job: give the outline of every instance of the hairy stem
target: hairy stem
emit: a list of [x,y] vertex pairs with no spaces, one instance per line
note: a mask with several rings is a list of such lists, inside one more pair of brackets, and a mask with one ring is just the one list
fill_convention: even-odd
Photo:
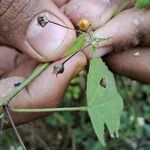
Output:
[[43,109],[45,108],[41,109],[12,109],[14,108],[10,109],[10,110],[14,112],[36,112],[34,113],[41,112],[55,112],[70,111],[88,111],[88,108],[86,107],[67,107],[63,108],[47,108]]

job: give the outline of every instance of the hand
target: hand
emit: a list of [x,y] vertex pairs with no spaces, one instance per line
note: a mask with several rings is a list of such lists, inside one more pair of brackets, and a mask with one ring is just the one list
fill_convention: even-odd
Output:
[[[22,0],[19,4],[11,5],[11,7],[7,6],[0,11],[2,15],[0,21],[0,44],[10,46],[20,50],[28,56],[9,48],[1,47],[1,49],[5,49],[6,54],[4,57],[4,51],[2,50],[0,56],[4,59],[1,59],[0,68],[1,68],[0,73],[3,74],[2,78],[17,76],[14,78],[10,78],[1,80],[1,95],[10,87],[14,88],[14,82],[20,82],[32,72],[38,64],[36,60],[28,61],[32,59],[27,56],[37,59],[39,61],[52,61],[59,59],[63,54],[75,37],[75,32],[63,28],[59,28],[52,24],[42,29],[37,25],[37,17],[42,11],[42,15],[48,12],[58,17],[56,18],[49,14],[49,18],[53,21],[64,24],[72,28],[73,27],[69,20],[62,14],[52,2],[47,0],[42,1],[41,3],[33,0],[30,2]],[[66,0],[59,1],[55,0],[54,2],[60,6],[62,10],[71,20],[75,24],[82,18],[87,18],[92,23],[92,27],[95,31],[95,36],[100,37],[111,37],[111,39],[103,43],[103,47],[99,48],[96,55],[101,56],[112,50],[114,46],[116,50],[124,47],[129,42],[130,48],[135,46],[134,42],[137,36],[136,34],[134,40],[131,38],[129,33],[135,33],[134,30],[138,26],[131,26],[131,20],[126,21],[129,16],[133,19],[134,15],[140,16],[143,14],[138,12],[135,8],[127,9],[125,13],[123,12],[118,16],[111,19],[114,14],[122,8],[126,9],[134,6],[135,2],[134,0],[124,5],[126,1],[119,0],[109,1],[89,0],[81,0],[83,1],[74,0],[70,1]],[[66,66],[66,73],[57,78],[51,74],[52,70],[52,66],[50,67],[44,72],[32,83],[24,90],[14,98],[12,102],[10,103],[11,107],[20,108],[32,108],[53,107],[57,105],[63,95],[69,81],[73,75],[86,65],[86,59],[84,55],[80,53],[80,54],[72,59]],[[136,58],[139,61],[138,57],[129,57],[126,61],[126,63],[122,62],[123,55],[128,55],[132,52],[125,51],[117,54],[112,54],[106,57],[106,61],[113,70],[122,74],[132,77],[136,74],[136,78],[145,82],[150,82],[148,73],[146,73],[147,78],[145,78],[145,73],[146,69],[141,68],[147,68],[146,65],[149,60],[144,57],[140,57],[140,63],[138,64],[138,68],[134,66]],[[143,23],[138,28],[140,34],[144,35],[143,46],[147,45],[148,34],[149,30],[149,22],[147,21],[149,17],[149,11],[144,10],[145,15],[144,16]],[[23,123],[39,117],[46,114],[22,114],[24,115],[14,114],[15,123]],[[125,30],[121,29],[126,22],[129,27]],[[146,50],[139,53],[143,55],[149,52]],[[123,63],[124,70],[122,73],[122,64]],[[16,16],[18,11],[20,12],[17,18]],[[117,24],[118,28],[113,27]],[[130,12],[134,12],[132,16]],[[139,76],[137,76],[137,72],[139,72]],[[14,14],[9,12],[14,11]],[[75,71],[77,67],[79,70]],[[14,9],[13,6],[17,6]],[[92,10],[89,14],[89,10]],[[133,23],[137,24],[137,21]],[[128,69],[129,65],[131,69]],[[26,10],[24,11],[19,11],[20,10]],[[55,40],[55,45],[53,44]],[[9,57],[9,59],[5,59]]]
[[111,37],[110,39],[100,44],[100,45],[95,55],[98,56],[102,56],[107,53],[111,51],[116,53],[111,53],[105,57],[106,62],[113,71],[113,72],[130,77],[130,78],[138,80],[145,83],[150,83],[150,66],[149,68],[150,60],[150,9],[138,10],[135,6],[135,0],[125,1],[127,0],[81,0],[83,1],[76,0],[72,0],[61,8],[68,17],[69,17],[72,22],[76,25],[78,21],[82,18],[86,18],[92,23],[92,27],[95,31],[95,36],[105,38]]
[[[38,1],[36,0],[26,1],[28,0],[12,1],[2,0],[0,3],[0,65],[0,73],[1,77],[0,84],[0,97],[6,96],[8,94],[15,88],[15,84],[22,82],[25,78],[29,76],[32,72],[40,63],[40,61],[53,61],[61,58],[65,50],[69,47],[71,42],[75,39],[75,32],[52,24],[48,24],[43,28],[37,24],[37,16],[43,15],[47,15],[50,20],[60,23],[73,28],[72,24],[70,22],[51,1],[47,0],[42,0]],[[56,107],[60,102],[68,85],[71,78],[79,72],[86,64],[86,57],[82,54],[84,53],[80,53],[72,58],[69,62],[65,64],[65,69],[64,73],[57,76],[53,74],[53,64],[49,67],[41,74],[29,85],[23,90],[10,102],[9,106],[13,108],[37,108]],[[27,122],[42,116],[47,115],[42,113],[35,114],[25,113],[13,113],[13,117],[16,124]],[[58,63],[63,60],[60,60],[54,63]]]

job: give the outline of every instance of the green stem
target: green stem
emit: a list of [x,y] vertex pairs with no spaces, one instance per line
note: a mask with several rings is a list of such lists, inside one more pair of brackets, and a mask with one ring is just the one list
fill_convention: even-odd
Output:
[[0,98],[0,107],[7,104],[8,102],[12,100],[12,98],[13,98],[25,87],[32,81],[42,72],[48,67],[50,63],[45,63],[35,69],[31,75],[24,81],[22,82],[20,86],[16,87],[14,91],[13,91],[8,95],[2,98]]
[[30,112],[36,112],[34,113],[41,112],[55,112],[70,111],[88,111],[88,108],[86,107],[67,107],[65,108],[49,108],[35,109],[12,109],[14,108],[10,109],[12,108],[9,109],[13,112],[20,112],[18,113],[23,112],[27,112],[25,113]]

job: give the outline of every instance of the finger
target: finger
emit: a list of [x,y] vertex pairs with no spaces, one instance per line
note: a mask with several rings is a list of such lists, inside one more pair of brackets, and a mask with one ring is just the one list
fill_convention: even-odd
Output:
[[98,51],[101,51],[101,47],[103,47],[103,51],[104,51],[104,47],[108,49],[109,46],[111,51],[113,49],[120,51],[118,50],[128,49],[129,47],[133,47],[138,45],[149,46],[150,44],[150,20],[149,22],[150,15],[150,11],[149,9],[141,10],[137,10],[136,8],[132,8],[121,13],[117,16],[111,20],[106,24],[102,27],[96,30],[94,35],[95,37],[104,38],[109,38],[109,39],[102,42],[100,42],[99,46]]
[[[54,107],[59,104],[62,98],[70,80],[76,74],[86,65],[86,59],[84,54],[83,53],[79,53],[73,57],[70,61],[66,62],[65,66],[65,70],[63,74],[59,74],[57,77],[53,72],[53,68],[54,64],[53,64],[49,67],[41,74],[29,85],[23,90],[12,100],[10,104],[11,108],[43,108]],[[16,123],[17,124],[24,123],[28,121],[30,121],[46,114],[42,114],[40,113],[36,114],[26,113],[18,114],[20,113],[13,113],[13,117]],[[14,88],[14,83],[13,79],[12,81],[9,80],[9,87],[5,87],[5,85],[8,85],[4,80],[7,80],[11,77],[4,79],[0,82],[4,81],[3,82],[3,86],[1,83],[0,86],[2,87],[3,91],[12,87]],[[19,78],[19,69],[21,73],[22,75],[22,70],[25,69],[24,65],[17,70],[17,75]],[[34,63],[33,65],[31,64],[26,68],[26,72],[29,72],[33,69],[30,67],[36,64]],[[31,70],[27,71],[29,67]],[[14,76],[16,74],[14,74],[10,76]],[[12,89],[8,91],[10,92]],[[4,92],[0,94],[2,95]]]
[[0,43],[14,47],[26,53],[30,56],[40,61],[53,61],[60,58],[64,52],[69,46],[72,41],[75,37],[75,32],[71,30],[68,30],[65,28],[52,23],[48,23],[43,27],[41,27],[37,20],[39,16],[46,16],[49,20],[68,27],[73,28],[73,27],[70,21],[63,14],[51,0],[38,0],[40,1],[32,0],[28,1],[24,0],[16,1],[12,1],[12,0],[5,3],[5,0],[1,0],[3,1],[0,1],[0,6],[2,6],[2,9],[0,11]]
[[119,11],[132,6],[135,4],[135,0],[128,1],[122,0],[81,0],[83,1],[77,0],[71,0],[70,2],[63,6],[63,8],[62,8],[64,12],[70,19],[74,24],[75,25],[77,24],[79,20],[84,18],[85,19],[89,20],[91,24],[92,29],[95,29],[101,26],[107,22],[111,17],[119,12]]
[[40,63],[35,60],[31,60],[29,61],[25,63],[24,63],[13,70],[9,71],[6,75],[5,73],[1,78],[6,78],[15,76],[19,76],[20,78],[20,76],[24,78],[27,78],[34,70],[39,64]]
[[114,54],[111,54],[105,57],[106,62],[108,66],[109,66],[112,71],[118,74],[126,76],[135,80],[137,80],[144,83],[150,83],[150,48],[134,48],[136,49],[132,49],[118,53]]
[[71,0],[53,0],[53,1],[58,7],[62,7],[62,6],[70,1]]
[[14,69],[20,65],[30,60],[31,58],[24,54],[20,53],[20,52],[15,50],[15,49],[4,46],[0,46],[0,69],[3,70],[3,73],[7,71],[13,70]]

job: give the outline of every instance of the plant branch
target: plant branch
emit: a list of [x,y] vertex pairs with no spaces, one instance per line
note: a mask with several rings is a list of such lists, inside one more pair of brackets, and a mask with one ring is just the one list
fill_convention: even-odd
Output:
[[19,141],[23,149],[24,150],[26,150],[26,148],[18,132],[16,128],[13,120],[9,110],[9,106],[8,105],[4,105],[3,108],[5,110],[8,117],[12,126]]
[[0,135],[2,133],[3,129],[3,124],[4,124],[3,120],[4,114],[4,110],[2,108],[2,111],[0,115]]
[[25,113],[30,112],[36,112],[34,113],[41,112],[56,112],[71,111],[88,111],[88,108],[86,107],[66,107],[64,108],[49,108],[35,109],[12,109],[14,108],[10,109],[12,108],[9,109],[13,112],[20,112],[18,113],[23,112],[27,112]]
[[32,81],[42,72],[48,67],[50,63],[45,63],[35,69],[31,75],[17,87],[16,87],[14,91],[13,91],[8,95],[2,98],[0,98],[0,107],[7,104],[10,100],[11,102],[12,97],[13,98],[24,88]]

